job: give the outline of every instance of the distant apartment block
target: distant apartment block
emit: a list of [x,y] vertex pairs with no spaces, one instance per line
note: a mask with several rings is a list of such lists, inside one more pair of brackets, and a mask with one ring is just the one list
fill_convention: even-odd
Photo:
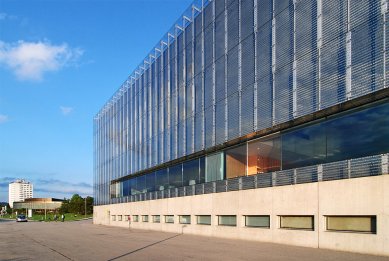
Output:
[[28,198],[32,198],[33,196],[33,184],[23,179],[19,179],[12,182],[9,185],[9,204],[12,209],[13,207],[13,203],[16,202],[23,201]]
[[388,71],[389,23],[388,0],[195,0],[94,118],[94,223],[99,224],[231,238],[245,239],[375,254],[389,255],[389,184],[388,165],[389,141],[389,104]]

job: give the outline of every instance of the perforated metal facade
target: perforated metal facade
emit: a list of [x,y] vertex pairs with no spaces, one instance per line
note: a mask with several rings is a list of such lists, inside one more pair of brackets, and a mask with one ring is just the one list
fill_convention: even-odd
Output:
[[94,190],[97,205],[110,203],[109,189],[111,181],[218,145],[235,138],[282,123],[387,87],[388,67],[387,49],[388,41],[388,1],[372,0],[218,0],[202,2],[196,0],[166,35],[124,83],[96,116],[94,120]]

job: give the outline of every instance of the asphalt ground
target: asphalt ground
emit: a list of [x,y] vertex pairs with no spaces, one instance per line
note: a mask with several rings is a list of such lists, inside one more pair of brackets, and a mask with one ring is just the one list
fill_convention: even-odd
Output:
[[299,261],[310,260],[345,260],[356,261],[385,260],[389,261],[389,257],[366,255],[344,252],[291,246],[269,243],[224,239],[142,230],[129,229],[96,225],[93,225],[91,220],[86,221],[66,222],[52,222],[48,223],[38,222],[17,223],[13,221],[0,221],[0,260],[4,261],[41,260],[293,260]]

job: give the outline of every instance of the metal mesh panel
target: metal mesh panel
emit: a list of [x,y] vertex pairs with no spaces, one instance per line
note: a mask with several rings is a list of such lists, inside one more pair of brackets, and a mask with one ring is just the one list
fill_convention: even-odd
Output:
[[185,124],[185,120],[182,121],[181,120],[177,126],[177,143],[178,151],[177,149],[178,157],[181,157],[185,155],[186,147],[186,143],[185,145],[186,139]]
[[176,188],[172,188],[168,190],[170,191],[169,196],[171,198],[179,196],[178,195],[178,189]]
[[294,171],[292,170],[284,170],[280,171],[277,171],[276,174],[276,186],[290,185],[294,184]]
[[216,184],[216,192],[226,192],[227,190],[227,186],[226,182],[228,181],[225,180],[219,180],[215,182]]
[[225,7],[225,1],[221,0],[223,1],[215,1],[215,14],[216,16],[223,15],[223,14]]
[[359,177],[372,176],[381,175],[382,173],[382,168],[381,155],[376,155],[374,156],[365,157],[361,158],[353,159],[350,161],[351,169],[351,173],[350,177],[353,178]]
[[[257,96],[258,104],[258,120],[258,129],[263,129],[272,126],[272,108],[273,94],[272,87],[273,83],[272,66],[272,28],[271,21],[267,21],[267,23],[264,23],[259,29],[257,39],[257,51],[258,85],[258,98]],[[259,17],[263,12],[264,18],[267,13],[265,9],[262,10],[260,4],[259,9]],[[263,5],[264,9],[269,6]],[[263,2],[264,5],[268,2]]]
[[297,184],[306,183],[317,182],[318,180],[318,175],[317,166],[310,166],[306,167],[299,168],[295,171],[297,172],[296,182]]
[[221,100],[225,99],[225,61],[224,57],[219,58],[221,59],[216,60],[215,65],[215,101],[217,102]]
[[345,83],[346,63],[345,36],[337,38],[331,42],[326,43],[322,48],[321,69],[321,108],[325,108],[341,102],[345,100]]
[[318,101],[317,100],[317,83],[318,77],[317,58],[316,53],[309,53],[300,58],[297,62],[297,77],[296,75],[297,101],[296,116],[302,116],[313,112],[316,110]]
[[239,96],[237,92],[228,97],[228,139],[238,138],[239,134]]
[[241,37],[242,41],[244,39],[253,33],[254,27],[254,0],[243,0],[245,1],[241,1]]
[[241,135],[243,135],[248,134],[254,131],[254,85],[250,85],[242,89],[242,95],[241,116],[241,131],[242,131]]
[[250,34],[246,39],[242,41],[242,65],[241,63],[242,69],[241,78],[242,88],[244,88],[254,83],[255,77],[254,68],[255,70],[254,49],[254,35]]
[[181,197],[185,196],[185,187],[180,187],[176,190],[178,190],[178,195],[176,196]]
[[341,36],[344,36],[347,31],[347,1],[339,0],[327,0],[322,2],[322,16],[323,16],[322,29],[323,45]]
[[238,91],[238,47],[236,47],[228,52],[227,61],[227,94],[228,96]]
[[194,48],[194,74],[197,75],[202,72],[202,35],[200,34],[195,37]]
[[227,191],[235,191],[239,190],[240,184],[240,178],[236,178],[232,179],[228,179],[227,182]]
[[206,194],[213,193],[214,191],[214,182],[210,182],[202,184],[204,185],[203,189],[204,187],[204,194]]
[[195,194],[197,195],[204,194],[204,184],[199,184],[195,185]]
[[222,100],[215,104],[215,140],[216,144],[222,144],[225,140],[225,100]]
[[223,12],[222,14],[216,17],[215,22],[215,59],[217,59],[225,54],[225,17]]
[[351,37],[352,63],[352,98],[357,97],[379,89],[383,88],[383,57],[382,53],[383,47],[383,24],[380,13],[381,11],[380,5],[378,1],[365,1],[365,2],[351,6],[351,22],[352,32]]
[[207,27],[205,28],[204,33],[204,66],[206,67],[212,64],[213,52],[213,24],[211,24]]
[[277,70],[275,74],[275,98],[274,96],[275,102],[275,108],[274,123],[278,124],[292,119],[293,105],[293,96],[292,92],[293,88],[293,69],[291,65],[287,65]]
[[204,9],[204,27],[206,27],[212,23],[213,19],[213,7],[214,3],[212,1],[211,3],[207,5]]
[[211,106],[206,109],[204,114],[205,116],[205,148],[209,148],[213,146],[214,135],[213,130],[213,107]]
[[188,154],[192,153],[193,149],[193,124],[194,118],[192,117],[190,117],[186,119],[186,154]]
[[251,176],[247,176],[241,177],[242,187],[243,190],[249,189],[253,189],[256,188],[256,176],[252,175]]
[[195,151],[198,151],[203,149],[203,115],[200,111],[200,113],[196,114],[194,119],[195,121],[195,125],[194,142],[194,147]]
[[348,166],[347,161],[338,161],[340,162],[335,162],[331,163],[323,164],[323,181],[333,180],[342,179],[348,178]]
[[212,66],[210,66],[206,68],[204,74],[204,105],[205,109],[208,109],[213,103],[213,70]]
[[228,43],[228,50],[232,49],[238,45],[239,37],[239,1],[235,0],[227,7],[228,23],[227,21]]
[[260,188],[267,187],[271,187],[272,185],[272,173],[265,173],[256,175],[257,177],[257,187]]

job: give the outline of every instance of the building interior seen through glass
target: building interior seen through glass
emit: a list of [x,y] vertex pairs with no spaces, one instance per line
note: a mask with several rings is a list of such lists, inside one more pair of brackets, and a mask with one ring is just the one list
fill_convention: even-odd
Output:
[[244,176],[319,164],[385,153],[389,152],[389,102],[386,101],[364,108],[332,116],[310,124],[299,127],[267,137],[261,138],[215,153],[140,176],[111,184],[111,196],[116,197],[132,195],[145,192],[167,189]]

